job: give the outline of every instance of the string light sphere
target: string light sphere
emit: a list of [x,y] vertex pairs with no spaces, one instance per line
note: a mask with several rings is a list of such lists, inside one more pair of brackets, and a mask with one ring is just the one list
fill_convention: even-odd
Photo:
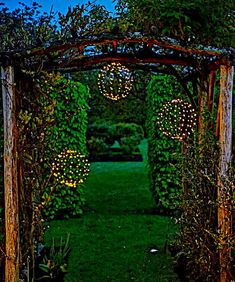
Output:
[[191,104],[180,99],[175,99],[170,101],[163,105],[163,106],[158,113],[157,119],[157,123],[161,131],[167,136],[173,139],[176,139],[180,141],[187,139],[193,132],[196,124],[196,114]]
[[81,154],[74,150],[66,150],[57,155],[57,156],[52,164],[52,172],[57,181],[61,184],[64,184],[70,187],[75,187],[79,184],[83,183],[87,177],[89,172],[89,164],[87,159],[86,156]]
[[133,80],[130,70],[121,64],[119,63],[114,62],[109,65],[104,66],[100,71],[98,75],[98,87],[101,93],[107,98],[112,100],[117,101],[128,96],[132,88]]

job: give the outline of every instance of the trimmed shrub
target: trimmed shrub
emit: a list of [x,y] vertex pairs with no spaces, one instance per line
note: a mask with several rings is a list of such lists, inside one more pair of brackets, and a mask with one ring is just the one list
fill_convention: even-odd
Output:
[[139,150],[137,146],[140,144],[140,140],[135,136],[130,136],[126,137],[122,137],[119,142],[120,143],[120,147],[124,154],[129,155],[133,154],[135,151]]
[[105,123],[95,123],[93,124],[88,126],[87,131],[87,137],[88,143],[93,138],[97,138],[101,140],[107,144],[107,145],[111,146],[113,145],[115,141],[114,137],[115,127],[112,125]]
[[112,150],[113,152],[112,146],[116,140],[119,142],[120,148],[120,154],[131,155],[136,151],[138,151],[138,146],[144,137],[144,133],[142,127],[136,124],[130,123],[120,123],[111,125],[103,123],[101,124],[93,124],[88,127],[87,136],[88,139],[87,142],[88,151],[92,157],[104,155],[112,155]]
[[90,139],[87,140],[87,147],[90,154],[90,155],[95,156],[96,156],[103,153],[108,151],[110,148],[110,144],[106,143],[107,139],[103,137],[97,137],[91,136]]
[[139,140],[139,143],[142,139],[143,141],[144,135],[143,128],[140,126],[134,123],[117,123],[119,124],[115,124],[115,133],[114,131],[115,137],[118,141],[119,140],[123,137],[135,136],[135,138]]
[[181,190],[179,178],[177,174],[176,164],[180,152],[181,144],[180,142],[165,136],[159,129],[157,123],[157,113],[160,109],[162,105],[171,100],[180,97],[180,87],[172,78],[172,76],[160,75],[159,76],[153,77],[147,88],[148,98],[148,114],[147,123],[148,145],[149,179],[150,177],[150,188],[157,207],[161,211],[167,211],[175,209],[178,203],[177,199],[180,191]]

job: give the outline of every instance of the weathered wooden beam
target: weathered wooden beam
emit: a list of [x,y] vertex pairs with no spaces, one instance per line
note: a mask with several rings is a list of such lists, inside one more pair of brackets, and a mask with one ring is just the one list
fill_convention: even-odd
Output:
[[219,139],[221,151],[221,155],[219,167],[220,170],[218,178],[218,199],[220,200],[220,204],[218,208],[218,228],[221,235],[224,240],[222,239],[222,246],[219,251],[220,271],[220,282],[226,282],[231,281],[229,274],[231,267],[230,261],[231,253],[231,247],[226,243],[225,238],[230,238],[232,230],[232,216],[230,210],[229,203],[226,198],[224,194],[224,187],[224,179],[226,179],[227,175],[228,168],[231,161],[232,151],[232,101],[233,79],[234,70],[233,66],[229,66],[221,65],[220,70],[220,106],[219,113],[220,111],[219,127],[220,125],[219,134]]
[[69,70],[74,68],[79,70],[86,69],[92,66],[96,67],[100,64],[115,62],[119,62],[125,64],[135,65],[137,69],[139,64],[140,66],[147,65],[157,65],[155,64],[170,65],[189,66],[196,67],[197,63],[195,60],[187,58],[182,58],[170,56],[166,56],[144,57],[135,56],[128,54],[113,54],[111,55],[102,55],[90,57],[84,57],[76,59],[59,61],[57,62],[52,62],[48,64],[44,64],[43,69],[46,70],[58,70],[56,69],[64,70]]
[[210,73],[209,80],[209,87],[208,92],[207,103],[208,111],[210,112],[212,111],[213,101],[214,93],[214,89],[215,83],[216,73],[215,71],[211,71]]
[[4,184],[5,206],[5,224],[6,236],[5,251],[6,255],[5,264],[5,282],[19,282],[19,220],[18,195],[17,172],[17,140],[16,119],[15,115],[16,109],[14,79],[14,71],[13,67],[9,66],[7,67],[2,67],[1,70],[2,90],[4,123]]
[[170,43],[163,40],[158,40],[147,36],[143,37],[135,38],[130,38],[134,36],[131,34],[129,34],[124,37],[113,37],[113,35],[106,36],[106,37],[102,34],[96,36],[94,35],[92,39],[88,38],[77,38],[76,42],[72,42],[64,44],[58,43],[58,45],[51,46],[46,48],[42,47],[29,50],[20,51],[15,53],[14,57],[28,57],[40,55],[45,55],[56,52],[63,52],[70,49],[75,49],[84,48],[88,46],[102,45],[111,44],[112,46],[114,39],[117,43],[117,45],[130,44],[141,44],[145,43],[151,46],[157,46],[166,49],[174,50],[182,53],[199,55],[204,56],[213,56],[220,57],[222,52],[218,51],[204,50],[200,49],[186,48],[177,44]]

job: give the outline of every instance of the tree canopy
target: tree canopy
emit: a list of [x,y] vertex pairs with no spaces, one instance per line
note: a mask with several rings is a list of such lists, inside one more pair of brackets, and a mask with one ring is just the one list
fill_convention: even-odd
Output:
[[73,8],[69,7],[67,13],[63,15],[52,10],[48,12],[42,12],[40,5],[34,1],[30,7],[21,2],[21,8],[10,11],[2,2],[0,12],[0,35],[1,39],[0,46],[0,51],[9,51],[43,47],[74,41],[79,38],[101,33],[110,33],[111,35],[122,34],[126,34],[129,32],[139,32],[143,35],[147,34],[156,38],[168,39],[169,37],[179,41],[181,45],[190,46],[197,44],[210,45],[217,47],[225,47],[234,46],[235,40],[235,6],[234,1],[230,0],[222,1],[210,0],[206,1],[200,0],[195,1],[181,0],[118,0],[115,7],[115,13],[111,13],[106,10],[104,6],[89,1],[83,5],[77,5]]
[[234,46],[235,40],[235,3],[231,0],[221,1],[211,0],[207,1],[199,0],[195,1],[181,0],[169,0],[165,1],[159,0],[120,0],[118,4],[118,8],[125,17],[130,27],[147,32],[149,32],[156,36],[166,36],[180,40],[182,45],[190,45],[195,44],[212,45],[220,47],[224,46]]

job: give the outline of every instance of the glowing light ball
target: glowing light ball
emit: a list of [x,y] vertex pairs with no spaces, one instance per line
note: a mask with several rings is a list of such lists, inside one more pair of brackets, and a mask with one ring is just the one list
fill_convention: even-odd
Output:
[[180,99],[175,99],[171,101],[163,105],[163,106],[158,113],[157,122],[161,131],[167,136],[173,139],[176,139],[181,141],[187,139],[193,133],[196,122],[196,114],[191,104]]
[[130,92],[132,88],[133,80],[130,70],[124,66],[119,63],[114,62],[109,65],[104,66],[100,71],[98,75],[98,86],[101,93],[107,98],[116,101],[121,99],[127,97]]
[[64,184],[70,187],[75,187],[79,184],[83,183],[87,177],[89,172],[89,164],[87,159],[86,156],[81,154],[74,150],[66,150],[57,155],[57,156],[52,164],[52,172],[57,181],[61,184]]

